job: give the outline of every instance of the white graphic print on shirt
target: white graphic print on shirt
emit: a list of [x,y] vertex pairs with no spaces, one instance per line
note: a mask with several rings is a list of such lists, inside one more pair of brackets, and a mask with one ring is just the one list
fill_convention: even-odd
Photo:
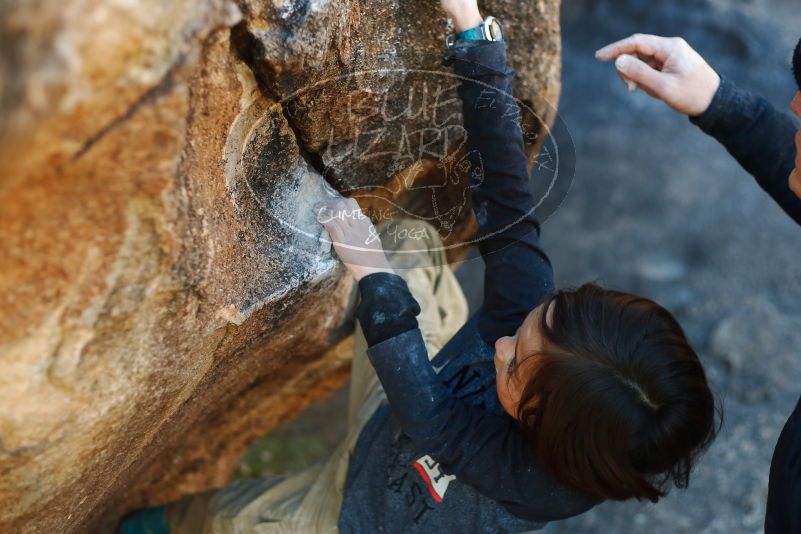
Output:
[[457,478],[453,475],[444,474],[438,462],[437,462],[427,454],[416,461],[413,465],[423,479],[427,486],[431,495],[437,503],[442,502],[448,487],[451,481]]

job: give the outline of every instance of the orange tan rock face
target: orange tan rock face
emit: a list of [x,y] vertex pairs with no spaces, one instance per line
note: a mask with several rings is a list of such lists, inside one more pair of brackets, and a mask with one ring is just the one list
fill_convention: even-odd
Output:
[[[352,195],[384,187],[415,164],[390,153],[373,158],[341,158],[383,119],[377,115],[344,113],[346,102],[399,102],[421,85],[399,68],[447,72],[440,64],[445,22],[435,2],[208,0],[175,2],[71,0],[16,1],[0,6],[0,364],[0,532],[77,532],[98,529],[129,508],[173,500],[182,494],[224,484],[238,458],[249,443],[340,383],[347,372],[347,345],[336,345],[348,335],[352,284],[324,241],[310,208],[330,184]],[[484,7],[506,20],[513,64],[520,74],[520,95],[548,123],[559,89],[558,5],[554,2],[510,2],[495,0]],[[405,187],[385,193],[404,206],[429,206],[430,199]],[[451,149],[444,140],[434,139],[424,161]],[[414,132],[426,128],[425,119],[406,117],[402,125]],[[465,226],[466,211],[448,224]],[[445,186],[442,194],[453,198],[455,185]],[[442,84],[443,102],[452,88]]]

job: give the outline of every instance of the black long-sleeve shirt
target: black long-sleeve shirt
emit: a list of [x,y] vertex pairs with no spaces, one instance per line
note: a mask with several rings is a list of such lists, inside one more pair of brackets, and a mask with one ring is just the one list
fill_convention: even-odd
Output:
[[708,109],[700,116],[690,120],[722,144],[737,161],[796,223],[801,224],[801,200],[789,188],[788,179],[795,166],[796,149],[794,139],[799,128],[792,117],[779,111],[763,98],[737,87],[726,78],[722,78],[720,86]]
[[[483,339],[489,344],[506,335],[513,335],[528,313],[554,291],[553,272],[548,258],[540,246],[540,226],[534,214],[535,203],[529,184],[528,161],[525,153],[518,106],[512,96],[511,79],[515,72],[506,65],[504,43],[460,42],[447,54],[445,62],[453,65],[457,75],[476,81],[462,84],[459,91],[462,102],[467,151],[474,174],[471,181],[473,206],[479,228],[476,238],[479,250],[485,263],[484,297],[477,326]],[[390,280],[396,276],[379,273],[364,278],[360,283],[362,299],[357,315],[370,346],[417,327],[414,305],[399,297],[397,291],[403,280]],[[391,309],[392,321],[374,322],[372,310]]]
[[[742,166],[797,224],[801,224],[801,200],[789,189],[788,178],[795,166],[796,156],[795,135],[799,128],[791,117],[777,110],[762,98],[737,87],[723,78],[720,86],[707,112],[691,120],[724,145]],[[801,533],[801,399],[782,430],[771,463],[765,526],[765,534]]]
[[380,409],[363,430],[350,464],[339,528],[342,532],[377,531],[405,532],[422,531],[529,531],[543,522],[576,515],[595,505],[597,500],[570,491],[543,470],[514,419],[505,413],[497,401],[492,345],[497,338],[514,333],[527,315],[554,290],[553,271],[539,241],[539,225],[533,213],[535,204],[530,188],[518,107],[510,92],[514,72],[507,66],[504,43],[458,43],[445,57],[462,81],[458,92],[462,100],[467,152],[471,167],[472,200],[479,227],[479,248],[486,265],[484,302],[479,312],[431,362],[415,319],[420,310],[401,277],[381,272],[360,280],[362,300],[356,312],[369,346],[368,354],[388,398],[389,412]]

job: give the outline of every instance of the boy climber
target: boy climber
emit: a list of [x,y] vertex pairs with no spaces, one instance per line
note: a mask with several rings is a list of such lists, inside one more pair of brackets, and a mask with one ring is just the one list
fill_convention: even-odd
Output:
[[[441,0],[458,33],[448,40],[446,58],[462,81],[459,91],[473,173],[472,200],[479,227],[478,246],[486,265],[484,303],[467,324],[464,298],[446,263],[436,231],[421,222],[393,222],[374,228],[354,200],[335,199],[315,207],[338,254],[358,283],[361,295],[350,393],[348,437],[326,464],[288,478],[239,482],[216,492],[185,498],[160,516],[173,532],[399,532],[523,532],[541,528],[544,523],[583,513],[603,500],[645,499],[656,502],[673,485],[685,487],[697,455],[709,444],[715,433],[715,404],[702,367],[678,323],[667,310],[649,300],[587,284],[575,290],[555,291],[551,265],[540,245],[520,125],[510,87],[513,71],[507,66],[501,26],[493,17],[482,19],[475,0]],[[386,240],[386,252],[376,234],[399,236],[397,225],[424,239]]]

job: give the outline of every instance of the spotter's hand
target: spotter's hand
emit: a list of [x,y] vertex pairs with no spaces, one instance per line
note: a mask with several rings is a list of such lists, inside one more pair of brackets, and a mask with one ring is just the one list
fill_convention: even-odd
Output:
[[691,116],[700,115],[709,107],[720,84],[720,77],[698,53],[683,38],[669,38],[652,35],[635,34],[623,40],[607,45],[596,52],[596,58],[603,61],[614,60],[619,75],[632,91],[639,87],[653,97],[663,101],[676,111]]
[[314,208],[317,219],[326,229],[330,237],[336,252],[357,282],[366,276],[379,272],[394,273],[383,250],[381,241],[371,221],[361,210],[358,204],[354,199],[337,198],[315,204]]

